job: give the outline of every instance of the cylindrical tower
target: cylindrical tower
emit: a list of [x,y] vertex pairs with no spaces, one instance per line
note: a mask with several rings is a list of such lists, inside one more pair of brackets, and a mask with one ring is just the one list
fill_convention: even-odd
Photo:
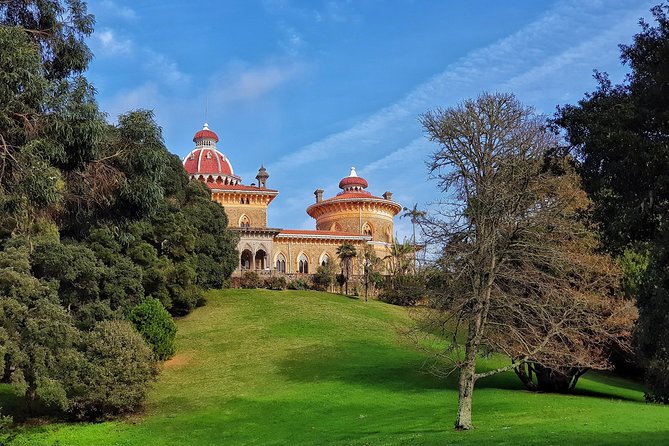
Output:
[[374,196],[367,191],[368,183],[365,179],[357,175],[355,168],[351,168],[349,176],[342,179],[338,186],[343,190],[333,198],[322,199],[322,190],[315,191],[316,203],[307,208],[307,213],[316,220],[316,230],[333,231],[340,231],[371,236],[371,244],[384,248],[393,241],[394,226],[393,225],[393,218],[403,209],[399,204],[391,200],[392,194],[388,191],[381,197]]

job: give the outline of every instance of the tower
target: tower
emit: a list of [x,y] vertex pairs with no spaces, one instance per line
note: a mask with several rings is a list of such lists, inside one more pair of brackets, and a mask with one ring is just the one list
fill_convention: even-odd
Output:
[[347,232],[371,237],[371,243],[379,257],[384,257],[389,246],[393,239],[394,227],[392,218],[402,210],[401,206],[392,200],[392,194],[388,192],[384,193],[382,197],[374,196],[367,190],[368,182],[357,174],[356,169],[352,167],[349,176],[343,178],[339,184],[341,191],[334,197],[323,199],[321,189],[315,190],[316,202],[307,208],[307,213],[316,220],[316,229],[325,231]]

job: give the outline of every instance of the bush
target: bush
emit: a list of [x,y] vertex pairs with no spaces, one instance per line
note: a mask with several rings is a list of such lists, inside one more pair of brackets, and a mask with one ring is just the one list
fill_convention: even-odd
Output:
[[3,415],[0,411],[0,434],[2,434],[9,431],[9,430],[13,423],[13,419],[12,416],[7,415]]
[[292,290],[308,290],[310,289],[310,285],[307,279],[305,278],[298,278],[294,280],[293,280],[288,284],[288,288]]
[[85,354],[87,361],[77,394],[72,400],[69,410],[71,414],[80,419],[101,419],[132,412],[139,408],[145,400],[151,382],[155,380],[157,368],[151,349],[129,321],[100,321],[88,335]]
[[248,289],[263,288],[264,286],[264,280],[255,272],[251,271],[249,272],[245,272],[240,280],[240,284],[242,288]]
[[425,281],[423,277],[416,275],[402,275],[392,278],[389,282],[386,288],[381,291],[378,297],[381,301],[395,305],[404,306],[412,306],[422,299],[426,296],[426,290]]
[[286,279],[282,276],[278,276],[280,277],[271,277],[265,280],[265,288],[272,290],[285,290],[287,287],[287,283]]
[[132,309],[129,316],[129,319],[148,344],[151,346],[158,359],[164,360],[174,355],[175,351],[175,339],[177,328],[172,318],[161,303],[161,302],[153,298],[148,298]]
[[335,281],[336,273],[334,264],[331,262],[327,262],[326,264],[318,267],[317,270],[312,279],[313,279],[314,289],[321,291],[329,291],[331,287]]

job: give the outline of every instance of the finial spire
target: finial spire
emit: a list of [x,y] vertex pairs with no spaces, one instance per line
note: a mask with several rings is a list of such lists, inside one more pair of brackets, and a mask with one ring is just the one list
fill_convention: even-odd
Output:
[[357,175],[355,167],[351,167],[351,168],[350,172],[349,177],[356,177],[359,175]]
[[208,124],[206,121],[203,126],[203,130],[209,130]]

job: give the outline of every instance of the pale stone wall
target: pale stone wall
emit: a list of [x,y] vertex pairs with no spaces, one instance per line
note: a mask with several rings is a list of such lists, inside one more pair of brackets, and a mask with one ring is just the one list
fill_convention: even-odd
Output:
[[[299,260],[300,254],[305,254],[309,262],[309,274],[313,274],[321,263],[324,255],[328,256],[332,262],[339,265],[340,261],[336,255],[337,248],[345,242],[340,240],[300,239],[290,239],[276,238],[274,241],[272,263],[272,268],[276,268],[276,260],[280,253],[286,257],[286,273],[297,273],[299,270]],[[361,255],[364,251],[365,241],[353,241],[352,243]],[[359,270],[359,265],[354,260],[354,271]]]
[[263,228],[267,227],[267,208],[263,207],[248,205],[236,205],[224,204],[225,211],[229,221],[229,227],[240,227],[239,223],[242,215],[246,215],[250,221],[250,226],[253,227]]
[[344,212],[334,213],[323,217],[318,220],[316,227],[319,230],[324,230],[329,231],[336,230],[358,234],[362,234],[363,227],[368,224],[372,231],[372,240],[388,243],[391,243],[393,238],[393,220],[391,216],[369,211],[348,211]]

